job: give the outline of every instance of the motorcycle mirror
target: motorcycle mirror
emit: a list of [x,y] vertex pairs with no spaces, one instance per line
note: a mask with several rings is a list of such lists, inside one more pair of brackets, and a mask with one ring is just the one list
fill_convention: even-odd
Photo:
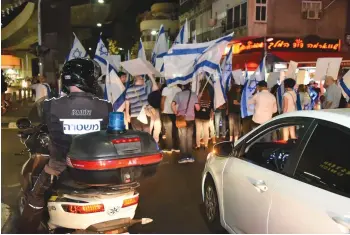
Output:
[[19,129],[26,129],[30,127],[31,125],[31,121],[27,118],[21,118],[17,120],[16,125],[18,128]]

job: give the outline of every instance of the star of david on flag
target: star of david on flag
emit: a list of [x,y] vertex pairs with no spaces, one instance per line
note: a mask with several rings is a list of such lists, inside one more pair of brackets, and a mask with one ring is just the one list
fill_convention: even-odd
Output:
[[100,38],[98,42],[95,54],[94,59],[100,65],[102,74],[106,74],[107,72],[107,66],[108,54],[108,50],[104,44],[101,37]]
[[72,47],[69,54],[66,59],[66,61],[73,60],[71,59],[83,58],[87,58],[89,57],[85,49],[82,44],[81,44],[79,40],[73,32],[74,38],[75,36],[74,41]]

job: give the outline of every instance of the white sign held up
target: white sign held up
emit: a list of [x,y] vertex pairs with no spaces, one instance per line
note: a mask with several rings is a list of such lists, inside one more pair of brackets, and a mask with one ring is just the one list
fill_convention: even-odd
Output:
[[314,80],[320,81],[324,79],[326,75],[327,76],[331,76],[335,79],[337,79],[340,66],[342,59],[343,58],[318,58],[316,65],[316,70]]

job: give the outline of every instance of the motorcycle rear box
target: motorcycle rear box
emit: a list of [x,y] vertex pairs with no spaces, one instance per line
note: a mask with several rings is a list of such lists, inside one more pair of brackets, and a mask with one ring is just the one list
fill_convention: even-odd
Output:
[[90,133],[74,137],[67,159],[68,171],[72,179],[78,182],[89,184],[118,184],[129,183],[140,177],[144,176],[153,175],[156,171],[158,166],[162,159],[162,154],[157,144],[151,135],[145,132],[136,131],[132,130],[128,130],[122,134],[112,134],[102,131]]

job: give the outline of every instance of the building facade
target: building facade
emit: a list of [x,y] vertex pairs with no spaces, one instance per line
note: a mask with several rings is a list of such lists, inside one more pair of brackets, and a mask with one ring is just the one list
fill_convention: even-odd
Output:
[[147,58],[150,59],[151,55],[153,49],[157,38],[157,35],[161,25],[163,25],[165,30],[166,35],[169,40],[169,43],[173,41],[177,34],[179,29],[179,25],[177,11],[177,5],[170,3],[156,3],[151,6],[151,10],[142,14],[139,16],[141,37]]
[[249,70],[254,70],[264,54],[268,54],[270,61],[280,60],[289,62],[289,60],[315,62],[318,57],[342,57],[346,60],[350,60],[350,0],[344,0],[231,0],[180,0],[180,24],[187,18],[190,23],[191,38],[196,32],[197,42],[207,41],[234,32],[234,40],[230,45],[234,48],[233,66],[244,69],[247,63]]

